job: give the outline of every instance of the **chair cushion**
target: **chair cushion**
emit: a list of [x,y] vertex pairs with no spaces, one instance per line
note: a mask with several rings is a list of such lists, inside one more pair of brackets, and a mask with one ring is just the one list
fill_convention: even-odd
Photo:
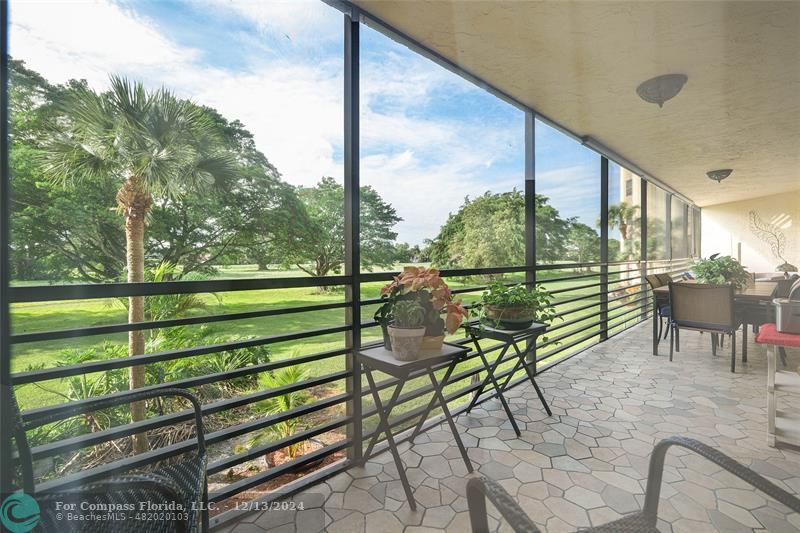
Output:
[[670,317],[671,315],[671,306],[669,305],[666,305],[659,307],[659,315],[662,317]]
[[768,344],[792,347],[800,347],[800,335],[796,334],[782,333],[777,331],[776,324],[771,323],[761,325],[758,334],[756,338],[756,342],[762,344]]
[[679,327],[687,328],[706,331],[719,332],[728,332],[732,329],[727,326],[718,324],[708,323],[689,321],[673,321],[673,323]]

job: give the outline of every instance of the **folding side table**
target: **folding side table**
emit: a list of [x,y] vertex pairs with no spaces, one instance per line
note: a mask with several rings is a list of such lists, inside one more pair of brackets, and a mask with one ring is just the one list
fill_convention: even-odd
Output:
[[[472,340],[486,370],[487,374],[484,380],[472,399],[465,412],[469,413],[486,387],[490,385],[494,388],[500,401],[517,436],[521,434],[516,421],[503,394],[506,390],[511,380],[520,367],[524,368],[548,416],[553,415],[535,379],[536,373],[536,339],[547,330],[547,324],[534,323],[528,328],[517,330],[502,330],[477,322],[472,322],[464,326]],[[506,354],[512,347],[518,359],[502,385],[499,384],[495,375]],[[480,345],[480,339],[491,339],[504,343],[494,364],[489,364],[486,354]],[[521,350],[518,343],[527,340],[525,349]]]
[[[433,385],[433,397],[428,404],[412,434],[411,441],[415,438],[431,411],[437,407],[441,407],[469,473],[474,470],[449,410],[443,393],[443,389],[457,364],[470,350],[466,347],[445,342],[441,350],[422,352],[416,361],[400,361],[394,358],[393,353],[381,346],[360,351],[358,355],[358,361],[364,369],[376,407],[379,418],[379,425],[364,454],[364,461],[368,460],[381,433],[385,433],[389,449],[392,455],[411,509],[415,510],[416,506],[412,491],[405,472],[389,422],[390,415],[410,374],[423,369]],[[384,372],[398,380],[393,393],[388,403],[384,404],[379,395],[372,371]],[[436,379],[434,367],[438,364],[450,361],[442,381]]]

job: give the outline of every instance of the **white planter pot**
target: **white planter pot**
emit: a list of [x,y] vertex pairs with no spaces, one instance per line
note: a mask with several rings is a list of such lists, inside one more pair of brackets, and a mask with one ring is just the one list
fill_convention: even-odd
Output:
[[423,338],[426,330],[425,327],[413,328],[402,328],[393,326],[389,326],[388,331],[391,338],[392,350],[393,355],[397,360],[404,361],[412,361],[417,359],[421,350]]

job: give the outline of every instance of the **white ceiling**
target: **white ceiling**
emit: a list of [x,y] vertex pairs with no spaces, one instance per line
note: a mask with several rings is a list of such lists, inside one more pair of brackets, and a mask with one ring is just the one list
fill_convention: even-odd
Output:
[[[580,136],[589,135],[702,206],[745,199],[800,189],[800,2],[663,1],[567,2],[436,0],[355,0],[358,6]],[[662,108],[640,101],[634,90],[641,81],[665,73],[685,73],[689,80],[681,93]],[[733,167],[734,173],[719,185],[704,177],[707,170]]]

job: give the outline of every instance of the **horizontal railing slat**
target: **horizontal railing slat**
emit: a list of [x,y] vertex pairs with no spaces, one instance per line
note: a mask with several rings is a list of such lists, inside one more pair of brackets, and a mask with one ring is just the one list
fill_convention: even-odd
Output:
[[261,290],[345,285],[351,283],[351,276],[328,276],[324,277],[299,277],[261,278],[226,280],[214,280],[147,282],[131,283],[127,282],[98,284],[13,286],[9,289],[10,303],[38,302],[143,296],[229,292],[249,290]]
[[333,303],[235,313],[199,316],[153,321],[96,326],[83,328],[37,332],[15,334],[11,336],[12,342],[16,344],[107,334],[156,329],[180,326],[192,325],[284,315],[298,313],[343,308],[348,306],[348,302],[338,302]]

